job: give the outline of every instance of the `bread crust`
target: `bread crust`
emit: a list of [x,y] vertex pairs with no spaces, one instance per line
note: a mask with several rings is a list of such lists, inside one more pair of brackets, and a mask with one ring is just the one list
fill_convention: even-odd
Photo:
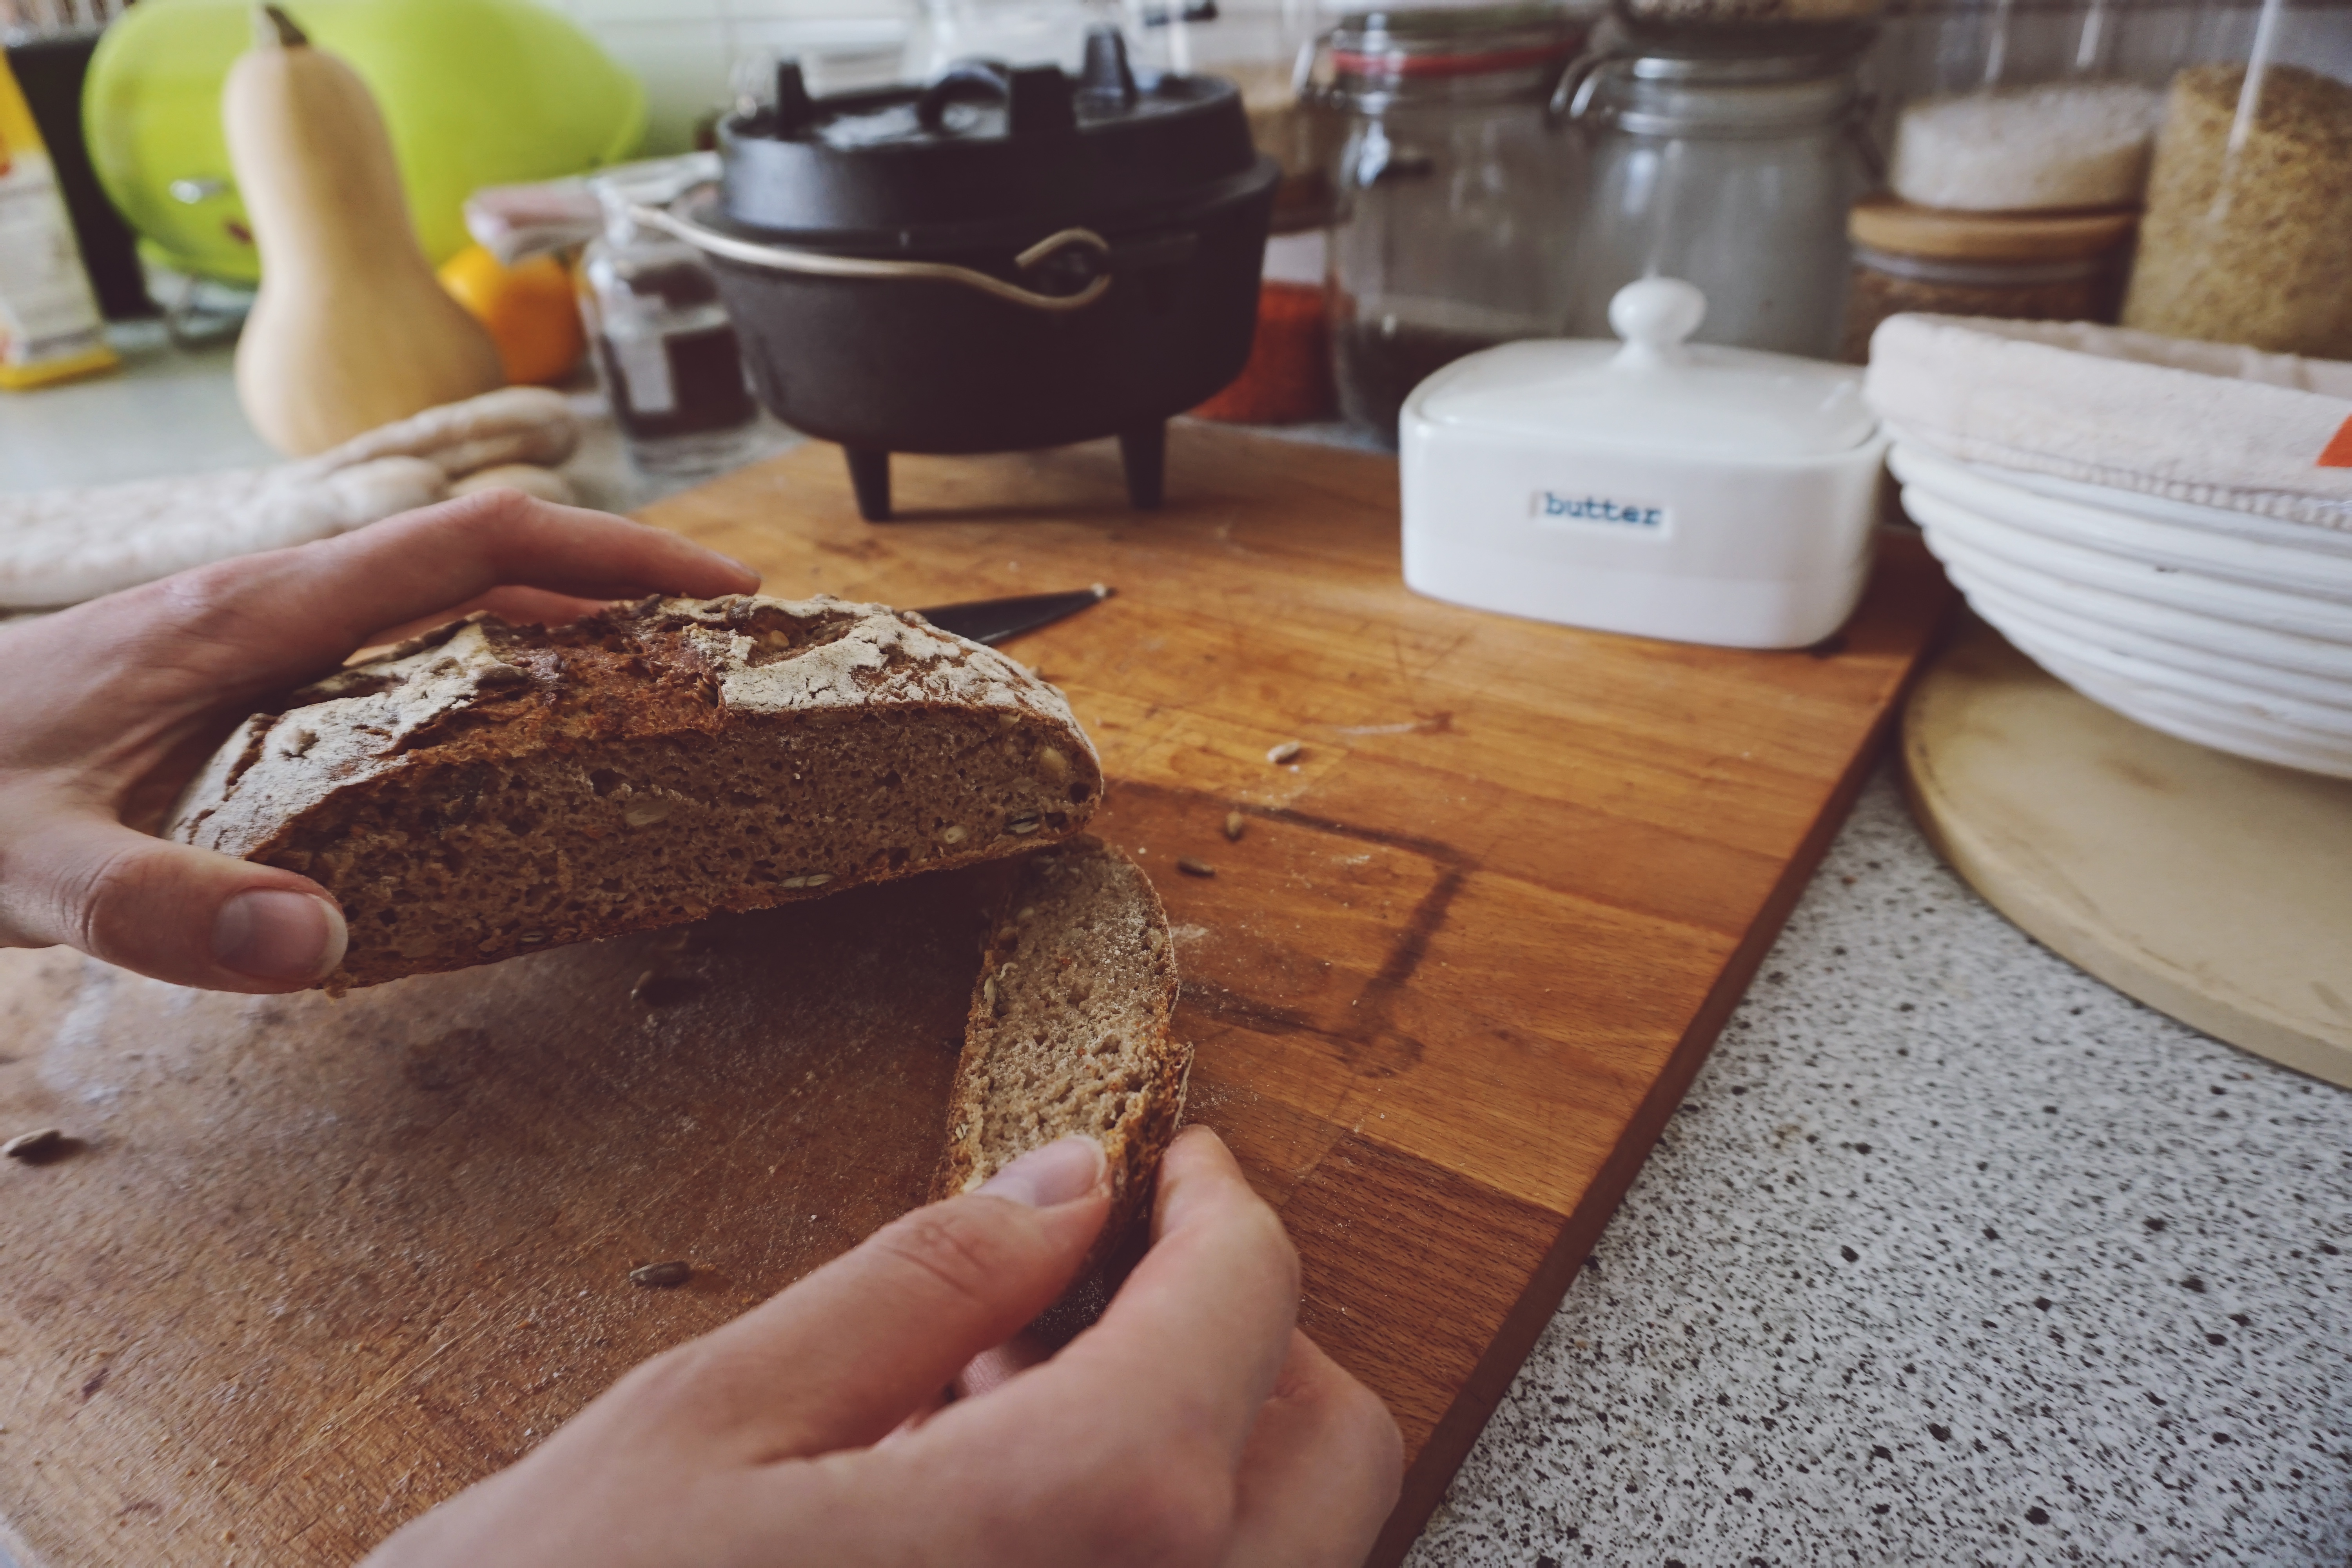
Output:
[[[1030,856],[989,929],[950,1103],[944,1153],[934,1184],[935,1200],[975,1190],[1013,1157],[1076,1131],[1097,1137],[1108,1156],[1113,1206],[1087,1267],[1098,1264],[1149,1212],[1160,1163],[1180,1125],[1192,1051],[1171,1034],[1180,984],[1166,912],[1147,875],[1127,855],[1088,834]],[[1060,1069],[1097,1068],[1091,1081],[1075,1089],[1064,1075],[1060,1100],[1035,1092],[1038,1061]],[[1058,963],[1078,949],[1087,955],[1088,994],[1075,1002],[1064,987],[1072,966]],[[1028,1038],[1049,1010],[1059,1042],[1058,1057]],[[1116,1050],[1098,1055],[1105,1035],[1117,1035]]]
[[[453,623],[296,693],[279,709],[248,718],[182,795],[166,837],[314,877],[343,900],[353,940],[342,968],[322,984],[335,990],[829,892],[868,881],[1014,855],[1078,831],[1101,797],[1100,761],[1060,692],[1002,655],[882,605],[735,595],[711,600],[660,598],[614,607],[567,627],[515,626],[483,614]],[[730,834],[740,872],[710,847]]]

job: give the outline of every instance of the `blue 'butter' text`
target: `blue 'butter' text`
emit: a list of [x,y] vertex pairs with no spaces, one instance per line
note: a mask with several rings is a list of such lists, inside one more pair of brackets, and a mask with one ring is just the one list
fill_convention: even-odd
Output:
[[1631,504],[1601,497],[1564,497],[1546,489],[1536,496],[1535,514],[1540,519],[1560,519],[1612,524],[1646,531],[1663,530],[1667,521],[1666,510],[1662,507]]

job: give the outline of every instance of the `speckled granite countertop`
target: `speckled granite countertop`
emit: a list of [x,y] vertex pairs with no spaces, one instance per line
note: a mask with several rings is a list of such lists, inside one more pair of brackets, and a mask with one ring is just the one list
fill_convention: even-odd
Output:
[[2352,1563],[2352,1095],[2237,1051],[2138,1005],[2034,943],[1967,889],[1925,844],[1885,771],[1873,782],[1679,1111],[1408,1561],[1412,1568],[2042,1563],[2311,1565]]
[[[1410,1559],[1411,1568],[2044,1563],[2326,1564],[2352,1563],[2352,1096],[2235,1051],[2140,1007],[2032,942],[1941,867],[1884,774],[1874,782],[1670,1128]],[[0,489],[90,482],[264,459],[235,408],[226,350],[179,355],[139,341],[129,374],[44,393],[0,431]],[[631,477],[606,426],[573,467],[593,503],[629,508],[668,488]]]

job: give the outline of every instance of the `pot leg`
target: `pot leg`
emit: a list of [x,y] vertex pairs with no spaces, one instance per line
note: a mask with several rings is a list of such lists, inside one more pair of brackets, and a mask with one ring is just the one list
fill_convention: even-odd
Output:
[[1118,435],[1127,486],[1132,506],[1139,510],[1157,510],[1162,505],[1164,488],[1166,429],[1164,422]]
[[891,515],[890,476],[890,454],[886,450],[844,447],[859,513],[869,523],[888,521]]

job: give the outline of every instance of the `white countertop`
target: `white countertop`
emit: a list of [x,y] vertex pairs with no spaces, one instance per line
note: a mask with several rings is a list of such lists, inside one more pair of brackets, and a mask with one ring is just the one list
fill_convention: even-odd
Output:
[[[2252,1058],[2151,1013],[2043,950],[1976,898],[1934,857],[1884,773],[1873,783],[1668,1131],[1409,1560],[1413,1568],[1857,1563],[2232,1563],[2341,1567],[2352,1559],[2352,1095]],[[180,355],[151,338],[124,374],[0,400],[0,491],[266,461],[234,407],[225,349]],[[596,503],[625,509],[659,491],[629,475],[607,426],[576,467]]]

